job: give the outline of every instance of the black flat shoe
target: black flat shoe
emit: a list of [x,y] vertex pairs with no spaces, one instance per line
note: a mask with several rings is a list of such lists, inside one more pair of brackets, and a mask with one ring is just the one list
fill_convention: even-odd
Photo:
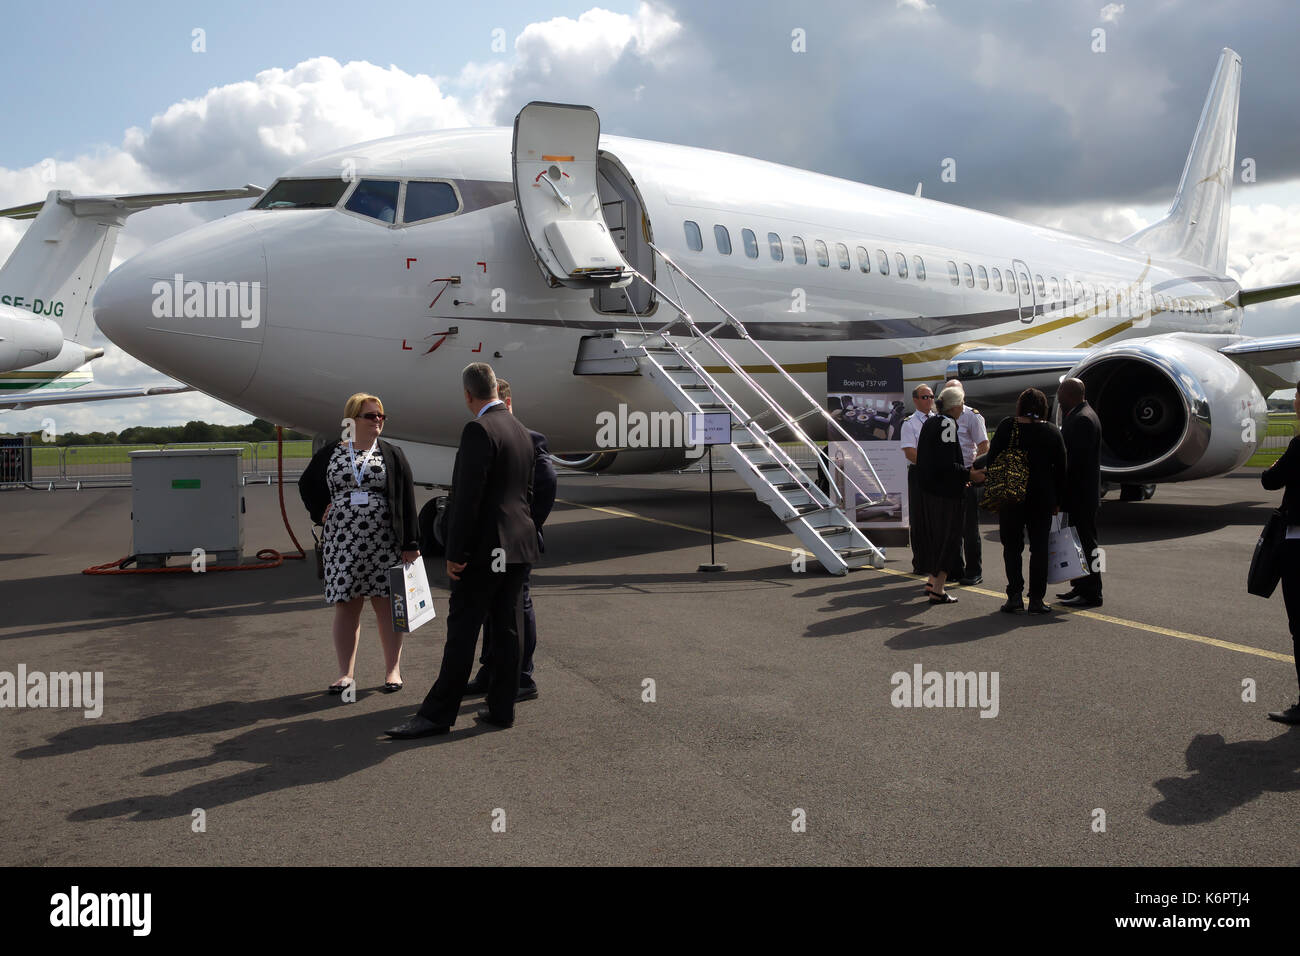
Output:
[[511,728],[514,722],[501,720],[493,716],[489,708],[483,707],[478,710],[475,717],[481,722],[502,728]]
[[344,684],[336,683],[329,685],[327,689],[329,694],[336,695],[341,694],[349,687],[353,686],[356,681],[349,679],[347,683]]
[[934,605],[945,604],[953,604],[958,603],[958,599],[949,594],[945,593],[943,595],[932,593],[929,596],[929,603]]
[[390,737],[400,739],[414,739],[429,736],[449,734],[450,726],[436,725],[426,718],[419,715],[415,715],[402,724],[384,731]]
[[385,693],[394,693],[401,690],[405,684],[401,682],[385,682],[383,689]]

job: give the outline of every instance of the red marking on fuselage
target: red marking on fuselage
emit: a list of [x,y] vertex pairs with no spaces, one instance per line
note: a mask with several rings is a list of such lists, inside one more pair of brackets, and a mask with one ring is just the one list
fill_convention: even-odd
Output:
[[417,257],[406,257],[406,267],[409,271],[411,263],[418,261]]

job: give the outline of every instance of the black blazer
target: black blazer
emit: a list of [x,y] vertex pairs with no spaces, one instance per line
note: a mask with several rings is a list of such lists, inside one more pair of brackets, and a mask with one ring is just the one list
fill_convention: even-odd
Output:
[[551,461],[545,436],[528,428],[528,433],[533,443],[535,455],[533,489],[531,515],[537,532],[540,552],[545,550],[542,528],[553,507],[557,492],[558,479],[554,465]]
[[1265,490],[1285,489],[1280,509],[1285,513],[1288,525],[1300,524],[1300,434],[1291,440],[1282,456],[1271,466],[1261,474],[1261,482]]
[[[404,453],[397,447],[381,438],[378,443],[386,472],[386,492],[392,517],[392,525],[403,551],[418,550],[418,515],[416,510],[412,472]],[[334,451],[343,442],[336,440],[319,449],[299,479],[300,495],[314,523],[322,524],[323,514],[331,499],[326,480],[328,463]]]
[[969,478],[969,470],[965,467],[961,447],[957,437],[957,422],[948,415],[933,415],[923,424],[918,438],[916,467],[919,484],[924,492],[941,497],[952,498],[962,498]]
[[1061,504],[1063,511],[1085,513],[1097,510],[1100,502],[1100,463],[1101,425],[1095,412],[1086,401],[1071,410],[1063,419],[1060,431],[1066,448],[1068,467],[1065,484],[1065,497]]
[[504,549],[506,564],[534,564],[539,555],[537,532],[532,513],[536,450],[528,430],[502,405],[494,405],[463,428],[453,472],[453,492],[448,508],[446,560],[468,564],[476,570],[491,563],[494,549]]
[[[1067,463],[1066,451],[1060,430],[1050,422],[1019,423],[1019,446],[1027,452],[1029,474],[1027,488],[1023,506],[1031,512],[1049,513],[1062,502],[1065,494],[1065,479]],[[998,426],[991,440],[986,465],[991,468],[999,455],[1009,447],[1014,423],[1013,417],[1006,417]]]

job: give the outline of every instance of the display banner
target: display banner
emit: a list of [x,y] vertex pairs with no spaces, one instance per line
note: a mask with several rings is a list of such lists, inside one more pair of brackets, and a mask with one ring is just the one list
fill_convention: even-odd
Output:
[[831,458],[859,488],[876,496],[877,486],[866,463],[871,462],[885,493],[884,500],[870,504],[843,478],[837,478],[837,487],[846,515],[860,527],[907,528],[907,463],[900,446],[900,428],[912,410],[906,399],[901,358],[827,357],[827,407],[831,415],[855,441],[846,441],[836,433],[830,434],[828,447]]

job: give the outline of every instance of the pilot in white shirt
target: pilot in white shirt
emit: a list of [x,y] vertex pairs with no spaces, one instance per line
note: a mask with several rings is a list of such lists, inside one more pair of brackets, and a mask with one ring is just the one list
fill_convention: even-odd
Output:
[[[920,492],[915,472],[919,434],[926,420],[933,414],[934,392],[930,386],[922,384],[913,389],[912,395],[916,411],[903,422],[900,429],[900,444],[908,463],[907,475],[908,483],[908,522],[911,542],[914,549],[918,540],[915,522]],[[914,550],[912,572],[918,574],[926,573],[919,564]]]

